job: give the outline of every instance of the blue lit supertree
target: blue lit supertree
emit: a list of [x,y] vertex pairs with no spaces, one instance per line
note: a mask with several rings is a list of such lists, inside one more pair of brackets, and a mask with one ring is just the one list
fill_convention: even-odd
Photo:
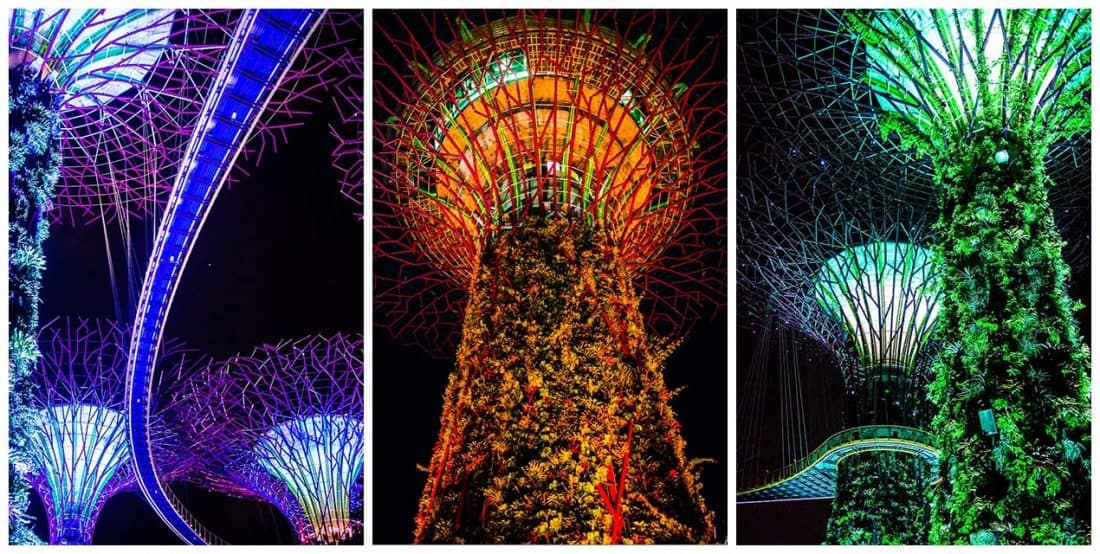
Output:
[[[52,220],[73,223],[103,222],[106,237],[108,222],[117,222],[119,232],[128,239],[131,216],[155,215],[179,153],[185,145],[228,37],[228,16],[221,12],[181,10],[16,10],[9,13],[9,196],[11,200],[9,227],[10,391],[10,460],[16,463],[27,455],[27,433],[35,416],[28,406],[33,393],[29,374],[39,353],[34,338],[37,334],[39,296],[46,259],[43,248]],[[27,483],[13,478],[9,501],[12,543],[36,542],[26,523]],[[127,268],[137,259],[128,253]]]
[[181,419],[188,442],[205,459],[200,478],[205,487],[236,496],[260,498],[276,506],[290,521],[302,543],[338,543],[350,539],[361,525],[364,449],[362,336],[338,335],[330,336],[317,335],[256,348],[250,356],[239,355],[221,363],[213,363],[184,383],[181,404],[189,407]]
[[[32,377],[36,388],[30,406],[32,413],[28,437],[28,457],[16,466],[41,497],[49,524],[49,543],[54,544],[90,544],[99,510],[112,495],[135,485],[135,478],[129,457],[124,412],[125,370],[129,332],[125,327],[106,320],[58,319],[44,326],[38,339],[42,353]],[[183,476],[194,468],[194,457],[179,443],[168,422],[172,404],[171,400],[154,407],[157,422],[154,447],[169,480]],[[166,345],[163,362],[185,372],[201,359],[176,343]]]

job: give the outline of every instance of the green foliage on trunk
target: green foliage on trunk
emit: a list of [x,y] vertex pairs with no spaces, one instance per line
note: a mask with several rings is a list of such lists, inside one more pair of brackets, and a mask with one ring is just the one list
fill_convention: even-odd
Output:
[[917,456],[895,452],[867,452],[849,456],[841,461],[838,468],[837,488],[827,529],[825,544],[867,545],[880,544],[926,544],[928,537],[928,503],[925,496],[928,482],[932,473],[929,465]]
[[10,541],[14,545],[40,542],[31,530],[26,512],[29,502],[29,485],[21,475],[26,466],[27,434],[33,414],[29,407],[34,388],[29,376],[39,355],[37,344],[39,294],[45,263],[42,245],[48,235],[49,221],[47,213],[51,209],[60,168],[58,97],[30,68],[20,67],[9,71],[9,125],[10,129],[9,170],[9,328],[10,335],[9,386],[9,454],[10,482],[9,505]]
[[[1039,125],[1023,124],[1005,129],[995,117],[980,120],[972,134],[933,155],[941,214],[936,229],[940,240],[935,249],[943,267],[945,302],[940,317],[939,338],[945,345],[934,364],[930,396],[938,411],[932,423],[941,455],[941,480],[930,496],[933,506],[931,539],[938,543],[990,542],[1060,544],[1089,542],[1090,453],[1089,350],[1079,334],[1073,312],[1080,307],[1067,293],[1068,268],[1061,256],[1062,245],[1048,201],[1049,179],[1044,175],[1043,160],[1050,139]],[[992,409],[1000,435],[985,435],[981,429],[979,411]],[[1008,152],[1007,164],[996,161],[998,151]]]

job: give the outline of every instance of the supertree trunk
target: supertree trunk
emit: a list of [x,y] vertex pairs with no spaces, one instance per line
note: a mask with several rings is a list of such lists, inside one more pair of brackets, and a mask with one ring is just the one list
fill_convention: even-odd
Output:
[[51,207],[60,168],[58,97],[36,71],[23,65],[9,70],[9,115],[10,137],[9,162],[9,361],[9,404],[10,408],[9,435],[10,492],[9,501],[10,543],[19,544],[39,542],[29,527],[27,517],[29,487],[20,468],[26,465],[27,434],[33,415],[28,406],[34,389],[28,377],[39,354],[37,346],[39,292],[45,263],[42,245],[48,235],[49,220],[46,214]]
[[[928,485],[934,473],[926,460],[908,453],[875,451],[855,454],[842,459],[838,465],[836,489],[827,526],[825,544],[869,545],[888,544],[927,544],[929,533]],[[922,372],[909,370],[901,374],[893,367],[875,367],[864,370],[865,377],[847,409],[849,427],[869,425],[898,425],[925,429],[925,380]]]
[[1049,179],[1043,172],[1048,139],[1040,126],[1020,122],[1005,133],[999,124],[983,122],[970,137],[956,141],[934,158],[941,211],[937,255],[943,260],[945,301],[940,332],[946,346],[935,363],[930,397],[939,410],[932,424],[942,450],[939,485],[933,490],[932,541],[948,543],[1076,543],[1089,541],[1089,463],[1090,454],[1089,351],[1079,333],[1073,312],[1080,307],[1067,294],[1068,267],[1061,257],[1062,246],[1048,201]]
[[832,504],[832,512],[827,527],[826,544],[925,544],[928,536],[928,505],[925,495],[925,486],[931,473],[927,463],[918,457],[894,452],[866,452],[845,458],[838,467],[837,492]]
[[634,289],[617,261],[617,251],[596,231],[564,218],[535,215],[488,246],[475,273],[456,365],[446,392],[439,438],[433,455],[417,521],[417,542],[529,543],[628,543],[713,542],[712,517],[704,505],[697,475],[684,456],[684,445],[661,371],[670,346],[655,346],[646,337]]

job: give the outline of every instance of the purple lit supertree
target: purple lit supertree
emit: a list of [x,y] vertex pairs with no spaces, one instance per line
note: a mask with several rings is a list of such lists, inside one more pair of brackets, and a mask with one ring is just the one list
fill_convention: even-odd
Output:
[[297,57],[268,103],[265,115],[257,125],[241,157],[251,165],[257,165],[266,152],[275,152],[288,141],[288,131],[301,126],[320,109],[335,110],[337,123],[329,125],[329,132],[335,143],[331,153],[333,166],[338,173],[341,193],[355,204],[358,218],[362,220],[363,192],[364,103],[363,90],[364,80],[362,26],[363,11],[359,10],[328,10],[311,38]]
[[184,383],[179,398],[188,406],[181,420],[189,445],[207,460],[200,472],[200,481],[208,488],[236,496],[258,498],[274,504],[290,521],[302,543],[338,543],[350,539],[361,525],[363,457],[364,453],[362,336],[337,334],[332,336],[317,335],[256,348],[250,356],[236,356],[224,362],[213,363]]
[[[232,13],[182,10],[15,10],[10,13],[9,54],[9,116],[11,144],[9,151],[9,195],[11,202],[9,229],[9,271],[11,415],[9,440],[12,461],[19,461],[25,454],[32,414],[26,407],[32,394],[28,375],[37,356],[38,298],[46,262],[43,247],[52,220],[70,223],[102,222],[106,237],[109,223],[117,223],[119,233],[128,243],[132,218],[155,216],[178,159],[228,39]],[[10,494],[11,542],[18,543],[35,540],[25,524],[27,484],[15,478]],[[127,249],[126,265],[129,275],[141,274],[130,267],[140,259]]]
[[[49,543],[54,544],[90,544],[98,515],[105,502],[115,493],[135,486],[136,480],[129,457],[124,410],[125,372],[129,333],[124,326],[105,320],[74,319],[56,319],[44,326],[38,339],[42,353],[32,377],[36,386],[32,401],[27,456],[15,466],[42,498],[49,524]],[[168,480],[184,477],[196,468],[196,458],[182,444],[172,429],[174,404],[171,381],[163,380],[157,398],[166,399],[153,407],[158,423],[153,438],[155,452]],[[172,340],[165,345],[163,363],[175,367],[163,375],[185,375],[202,363],[202,358]]]

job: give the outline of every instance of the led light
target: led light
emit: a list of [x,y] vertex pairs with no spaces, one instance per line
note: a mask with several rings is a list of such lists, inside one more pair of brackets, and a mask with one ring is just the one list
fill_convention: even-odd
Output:
[[995,160],[997,164],[1003,165],[1009,161],[1009,154],[1007,150],[1002,149],[996,152],[995,156]]
[[348,539],[354,531],[351,523],[350,510],[351,490],[363,469],[363,426],[359,419],[343,416],[315,416],[291,420],[268,431],[260,440],[255,449],[257,463],[272,475],[284,483],[297,500],[315,532],[326,542],[337,542]]
[[930,335],[940,311],[940,297],[936,283],[937,278],[931,255],[926,249],[906,243],[879,242],[848,249],[826,262],[816,278],[813,293],[817,301],[833,318],[844,326],[865,365],[890,365],[911,368],[917,352]]

